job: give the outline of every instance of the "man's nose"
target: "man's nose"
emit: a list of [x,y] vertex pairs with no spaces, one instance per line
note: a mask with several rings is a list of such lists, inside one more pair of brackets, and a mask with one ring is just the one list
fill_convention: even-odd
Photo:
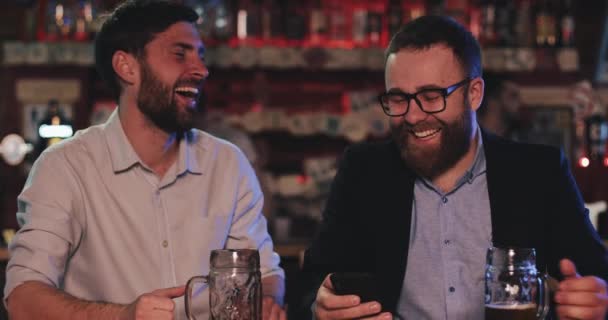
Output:
[[428,117],[427,113],[423,111],[416,101],[412,99],[410,102],[409,109],[407,113],[403,116],[405,122],[412,124],[412,125],[424,120]]
[[209,75],[209,71],[204,61],[199,59],[193,64],[192,72],[193,74],[194,75],[202,80],[206,79]]

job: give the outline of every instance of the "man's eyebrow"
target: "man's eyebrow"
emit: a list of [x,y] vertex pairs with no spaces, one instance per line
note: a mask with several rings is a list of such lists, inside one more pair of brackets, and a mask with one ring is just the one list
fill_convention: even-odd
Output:
[[204,46],[200,46],[196,50],[194,46],[188,43],[180,42],[178,42],[173,44],[173,47],[176,47],[187,50],[194,50],[198,51],[199,55],[204,55],[205,51],[206,50]]
[[427,84],[416,87],[416,92],[406,92],[402,90],[399,88],[391,88],[386,92],[391,93],[398,93],[413,94],[420,91],[424,90],[433,89],[443,89],[443,87],[438,86],[440,85],[432,84]]

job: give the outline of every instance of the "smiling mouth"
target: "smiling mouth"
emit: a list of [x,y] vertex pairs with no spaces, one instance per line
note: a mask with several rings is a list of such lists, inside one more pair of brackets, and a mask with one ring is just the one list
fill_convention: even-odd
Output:
[[441,129],[439,128],[437,129],[432,129],[416,131],[412,130],[410,131],[415,137],[419,139],[423,139],[431,137],[435,135],[441,131]]
[[174,91],[176,92],[175,93],[183,97],[191,99],[194,99],[198,97],[200,91],[198,88],[192,87],[177,87]]

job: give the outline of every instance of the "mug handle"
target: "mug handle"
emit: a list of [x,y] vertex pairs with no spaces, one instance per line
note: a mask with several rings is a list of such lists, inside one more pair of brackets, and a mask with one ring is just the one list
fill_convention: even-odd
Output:
[[542,276],[537,277],[539,292],[538,298],[540,303],[538,304],[537,319],[542,320],[546,317],[549,311],[550,303],[549,287],[547,279],[547,273],[543,273]]
[[186,286],[185,305],[185,309],[187,317],[190,320],[197,320],[194,316],[191,311],[192,305],[191,307],[192,301],[191,302],[192,297],[192,293],[194,284],[199,283],[204,283],[206,287],[208,284],[208,276],[196,276],[189,279]]

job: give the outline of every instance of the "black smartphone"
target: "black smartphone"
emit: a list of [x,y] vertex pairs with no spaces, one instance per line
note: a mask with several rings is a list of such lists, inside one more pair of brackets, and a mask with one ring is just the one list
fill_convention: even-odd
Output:
[[330,275],[330,279],[334,288],[334,292],[338,295],[347,295],[351,294],[359,296],[362,302],[375,301],[379,301],[377,285],[374,277],[371,273],[349,272],[338,272]]

